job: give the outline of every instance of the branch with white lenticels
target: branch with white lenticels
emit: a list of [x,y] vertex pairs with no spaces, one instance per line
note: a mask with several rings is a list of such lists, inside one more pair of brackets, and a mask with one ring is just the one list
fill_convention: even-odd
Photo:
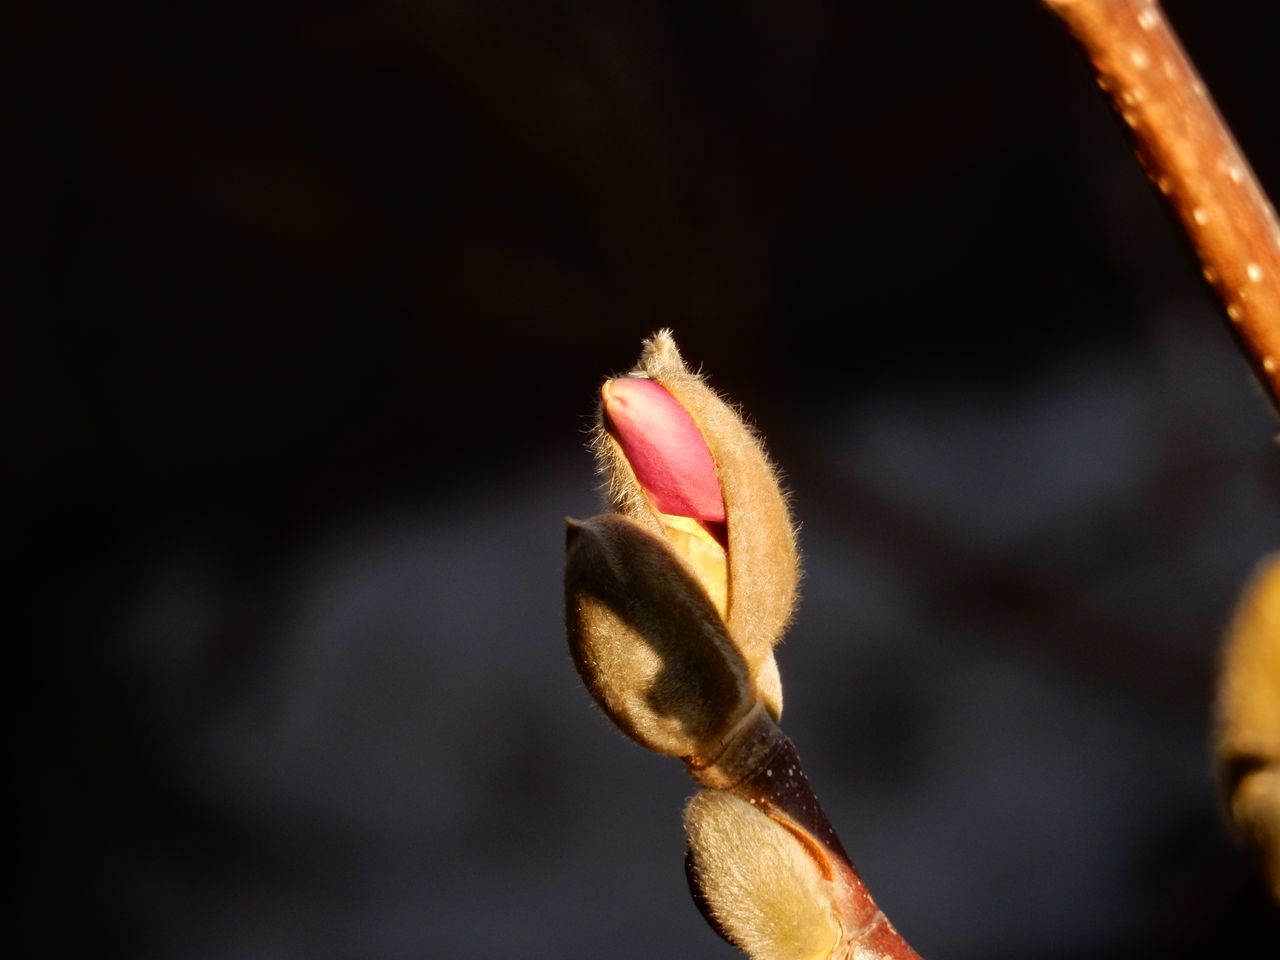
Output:
[[1127,129],[1132,149],[1147,178],[1167,201],[1201,265],[1203,275],[1220,304],[1233,333],[1270,398],[1275,411],[1280,415],[1280,230],[1274,209],[1157,0],[1042,0],[1062,20],[1090,62],[1096,82]]

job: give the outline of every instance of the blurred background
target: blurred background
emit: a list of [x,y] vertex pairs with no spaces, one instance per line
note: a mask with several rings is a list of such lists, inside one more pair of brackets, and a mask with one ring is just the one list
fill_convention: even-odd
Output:
[[[1061,26],[1033,0],[909,4],[399,1],[161,3],[14,3],[3,66],[12,100],[2,206],[12,605],[10,648],[19,955],[107,958],[734,958],[691,906],[682,872],[681,807],[693,788],[677,762],[646,753],[608,727],[578,682],[564,645],[560,578],[564,519],[601,509],[584,440],[601,378],[630,368],[643,339],[661,326],[760,425],[793,493],[808,571],[798,618],[780,653],[790,733],[831,818],[886,913],[929,960],[1258,956],[1280,940],[1280,922],[1224,827],[1208,757],[1219,638],[1240,587],[1263,553],[1280,548],[1278,425],[1180,239]],[[1274,0],[1164,4],[1271,197],[1280,195]]]

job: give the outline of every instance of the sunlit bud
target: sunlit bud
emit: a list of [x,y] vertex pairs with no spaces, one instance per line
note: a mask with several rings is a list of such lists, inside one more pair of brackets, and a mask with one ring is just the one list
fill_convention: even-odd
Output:
[[661,384],[645,378],[627,377],[607,380],[601,388],[601,444],[607,446],[618,477],[613,484],[615,491],[627,487],[631,516],[660,533],[706,591],[722,618],[728,613],[728,568],[724,506],[719,477],[704,437],[686,409]]
[[622,515],[612,514],[581,521],[568,520],[565,575],[566,625],[570,651],[582,680],[606,714],[630,737],[657,752],[687,758],[718,756],[729,729],[748,712],[755,700],[745,661],[726,633],[725,625],[706,593],[663,540]]
[[680,515],[704,522],[718,524],[725,520],[724,502],[715,466],[705,440],[688,412],[665,387],[650,379],[626,377],[606,381],[602,389],[603,413],[607,430],[617,440],[639,483],[656,510],[672,515]]
[[689,874],[695,897],[717,930],[754,960],[827,960],[841,941],[842,928],[836,914],[835,891],[829,869],[824,869],[820,851],[811,849],[797,835],[745,800],[720,790],[704,790],[695,795],[686,807],[684,818],[688,842]]
[[[612,507],[666,539],[707,593],[727,624],[729,635],[747,661],[757,694],[776,717],[781,712],[781,687],[772,648],[779,641],[793,613],[800,576],[799,555],[787,500],[760,439],[739,413],[685,365],[669,331],[663,330],[645,342],[638,364],[629,377],[610,381],[602,392],[601,427],[594,444]],[[723,527],[717,526],[710,477],[701,450],[709,451],[723,506]],[[702,444],[694,442],[689,425],[701,436]],[[643,409],[643,415],[632,414],[627,405]],[[663,391],[639,385],[650,381]]]
[[1227,635],[1218,689],[1217,763],[1229,815],[1241,838],[1259,859],[1266,874],[1273,898],[1280,904],[1280,553],[1265,559],[1244,592]]

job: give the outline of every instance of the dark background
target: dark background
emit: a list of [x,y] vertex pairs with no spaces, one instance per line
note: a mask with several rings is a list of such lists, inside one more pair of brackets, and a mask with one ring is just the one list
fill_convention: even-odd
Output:
[[[3,65],[10,102],[2,236],[11,566],[11,726],[19,955],[104,958],[735,957],[699,919],[683,886],[679,809],[693,788],[678,765],[624,742],[594,710],[567,660],[561,625],[562,518],[598,510],[592,466],[581,444],[601,376],[630,367],[643,338],[662,325],[763,430],[794,494],[808,574],[797,623],[780,652],[790,732],[836,827],[890,917],[927,958],[1259,957],[1280,940],[1277,917],[1224,829],[1208,760],[1218,642],[1238,589],[1260,556],[1280,545],[1278,426],[1180,240],[1061,26],[1032,0],[956,3],[329,2],[67,3],[13,5]],[[1274,0],[1168,1],[1167,10],[1272,198],[1280,192]]]

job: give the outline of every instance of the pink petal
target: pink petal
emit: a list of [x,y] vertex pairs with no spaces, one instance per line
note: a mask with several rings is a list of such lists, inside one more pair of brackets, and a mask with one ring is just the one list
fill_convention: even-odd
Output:
[[602,388],[606,427],[619,443],[639,482],[656,508],[664,513],[690,517],[706,523],[722,523],[725,519],[723,496],[713,460],[704,438],[689,413],[668,390],[653,380],[628,377],[606,381]]

